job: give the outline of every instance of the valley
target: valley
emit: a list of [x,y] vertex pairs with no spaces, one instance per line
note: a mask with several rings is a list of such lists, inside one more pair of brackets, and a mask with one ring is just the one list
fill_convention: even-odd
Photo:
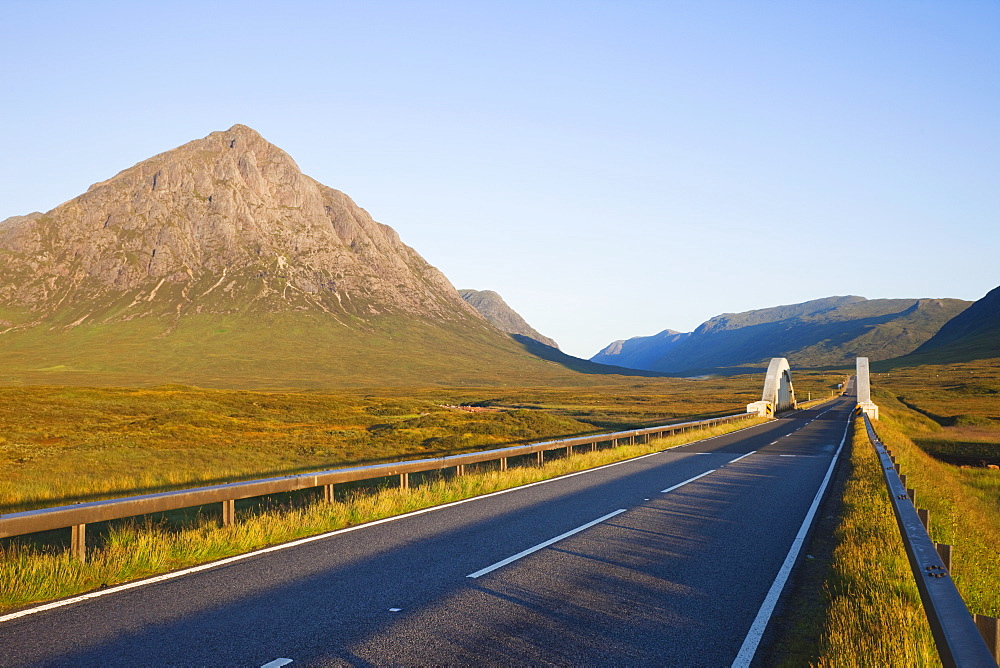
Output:
[[[959,546],[969,565],[956,570],[956,581],[977,613],[997,615],[996,569],[983,565],[1000,524],[995,512],[1000,441],[997,288],[981,300],[836,297],[716,316],[694,330],[617,341],[589,360],[567,355],[491,290],[462,290],[348,197],[304,175],[290,157],[247,126],[237,125],[141,162],[48,212],[7,218],[0,229],[0,514],[316,471],[454,454],[740,413],[758,399],[770,358],[788,356],[800,409],[786,415],[574,453],[414,478],[414,484],[379,480],[341,485],[321,500],[310,490],[241,500],[220,522],[213,505],[92,524],[88,559],[70,554],[64,530],[0,539],[0,607],[8,610],[321,535],[344,530],[621,464],[641,472],[646,458],[668,453],[670,477],[700,473],[660,492],[666,493],[710,474],[733,487],[702,499],[705,509],[727,495],[746,494],[764,479],[777,500],[804,481],[790,466],[805,467],[818,503],[838,462],[832,439],[841,438],[851,462],[835,491],[842,509],[821,519],[827,554],[812,577],[834,592],[844,552],[856,553],[863,539],[848,528],[871,519],[881,494],[863,474],[863,443],[847,427],[853,400],[839,396],[857,357],[871,357],[883,430],[915,467],[935,513],[950,518],[937,535]],[[810,662],[837,655],[839,641],[856,652],[870,622],[853,616],[842,633],[830,631],[836,602],[799,591],[795,602],[811,608],[812,629],[780,632],[774,647],[797,645]],[[685,459],[735,455],[704,471]],[[793,531],[797,505],[776,500],[788,517],[783,532]],[[893,541],[890,524],[871,530],[885,543]],[[883,588],[892,588],[902,572],[886,569]],[[911,628],[910,645],[928,640]],[[776,457],[742,461],[762,450]]]

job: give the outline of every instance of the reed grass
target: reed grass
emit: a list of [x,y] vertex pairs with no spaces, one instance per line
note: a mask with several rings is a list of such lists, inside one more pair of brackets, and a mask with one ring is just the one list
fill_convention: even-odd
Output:
[[627,445],[547,461],[544,465],[515,467],[503,472],[481,467],[459,477],[433,479],[408,489],[384,488],[372,493],[353,489],[335,503],[298,501],[258,511],[238,510],[236,524],[222,527],[216,517],[196,516],[174,526],[165,520],[138,519],[112,524],[104,541],[90,550],[85,564],[73,559],[64,548],[42,547],[20,539],[0,546],[0,610],[9,610],[207,562],[317,534],[564,475],[628,459],[744,428],[766,420],[759,418],[744,422],[690,431],[641,444]]

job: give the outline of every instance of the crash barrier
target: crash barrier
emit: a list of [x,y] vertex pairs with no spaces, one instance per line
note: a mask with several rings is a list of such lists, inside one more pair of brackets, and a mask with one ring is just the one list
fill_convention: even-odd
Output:
[[868,437],[879,458],[894,512],[926,615],[929,622],[943,666],[997,667],[998,619],[981,615],[971,616],[951,577],[952,546],[933,543],[929,535],[929,512],[925,509],[918,509],[915,504],[914,490],[906,488],[906,476],[900,474],[895,458],[877,435],[868,414],[863,414]]
[[639,438],[646,444],[652,439],[700,428],[704,428],[752,418],[753,414],[741,413],[716,418],[610,433],[592,435],[434,458],[378,464],[239,482],[46,508],[0,515],[0,539],[51,530],[69,528],[71,532],[71,553],[82,561],[86,556],[86,526],[93,523],[220,503],[222,508],[222,523],[227,526],[235,521],[235,500],[322,487],[325,501],[334,501],[334,485],[397,476],[400,488],[409,488],[409,474],[454,468],[457,475],[464,475],[466,465],[498,461],[500,470],[506,470],[509,458],[534,454],[539,465],[543,464],[546,452],[563,448],[568,456],[578,447],[589,446],[591,451],[597,450],[600,443],[609,443],[612,448],[624,443],[635,444]]

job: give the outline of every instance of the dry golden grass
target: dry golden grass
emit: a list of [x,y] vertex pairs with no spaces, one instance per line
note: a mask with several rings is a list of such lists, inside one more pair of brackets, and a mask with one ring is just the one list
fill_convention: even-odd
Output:
[[882,396],[882,419],[875,425],[879,436],[897,458],[901,472],[907,475],[907,487],[914,489],[916,506],[930,511],[930,535],[935,542],[953,545],[952,573],[955,583],[971,612],[997,617],[1000,613],[1000,560],[996,557],[1000,544],[1000,471],[983,467],[958,467],[939,460],[926,452],[909,438],[907,425],[913,418],[904,406],[891,407],[889,398]]
[[855,424],[852,437],[850,461],[852,470],[845,489],[842,516],[836,532],[837,544],[824,592],[828,604],[826,621],[820,634],[818,659],[814,665],[826,667],[913,666],[928,666],[940,664],[893,514],[879,463],[864,431],[863,421]]
[[435,480],[403,490],[395,487],[374,492],[354,491],[334,504],[297,502],[261,511],[241,510],[234,525],[221,527],[216,518],[197,516],[176,523],[141,521],[116,523],[108,532],[106,539],[89,551],[86,563],[73,560],[62,547],[39,547],[24,541],[12,541],[0,548],[0,610],[7,610],[40,601],[49,600],[242,553],[299,538],[517,486],[642,455],[759,423],[761,419],[683,433],[651,442],[579,454],[547,462],[543,467],[521,466],[502,472],[494,470],[473,471],[465,476]]

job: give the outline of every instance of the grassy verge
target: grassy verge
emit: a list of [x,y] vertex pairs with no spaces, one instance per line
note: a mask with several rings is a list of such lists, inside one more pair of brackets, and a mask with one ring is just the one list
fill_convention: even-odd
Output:
[[937,654],[895,521],[878,461],[867,439],[862,422],[857,422],[852,435],[849,458],[845,463],[842,503],[832,511],[837,515],[827,518],[827,526],[834,526],[832,542],[818,528],[811,541],[807,554],[820,557],[819,563],[808,565],[807,581],[799,583],[783,617],[785,622],[776,643],[779,648],[771,662],[787,666],[908,666],[939,665]]
[[939,460],[918,446],[908,434],[919,417],[887,396],[880,396],[881,419],[876,425],[879,436],[897,458],[902,473],[907,474],[907,486],[915,490],[916,506],[930,510],[930,533],[933,541],[953,545],[952,576],[970,612],[1000,617],[1000,562],[997,558],[998,537],[1000,533],[1000,470],[978,467],[958,467]]
[[708,437],[726,433],[763,421],[755,420],[684,433],[643,444],[629,445],[556,459],[541,467],[525,466],[502,472],[495,470],[475,470],[462,477],[433,480],[407,490],[388,488],[370,494],[355,490],[336,503],[292,503],[258,512],[241,512],[235,525],[222,528],[216,518],[196,517],[172,526],[169,522],[133,521],[114,524],[103,543],[90,551],[86,564],[74,560],[61,548],[42,548],[23,541],[9,541],[0,548],[0,610],[8,610],[32,603],[49,600],[210,561],[299,538],[436,505],[509,488],[647,454]]

